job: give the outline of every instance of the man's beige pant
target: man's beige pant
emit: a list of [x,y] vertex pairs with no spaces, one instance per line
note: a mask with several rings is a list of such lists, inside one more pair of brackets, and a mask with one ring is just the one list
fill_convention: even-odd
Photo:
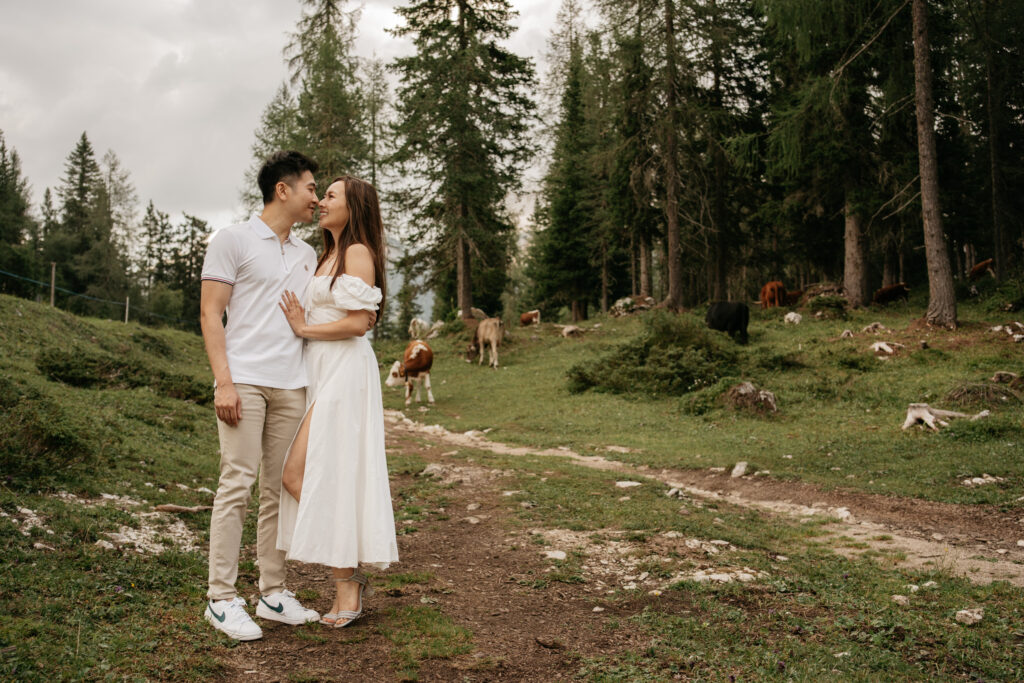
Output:
[[298,428],[305,410],[305,389],[287,390],[241,384],[235,384],[241,402],[242,418],[234,428],[218,420],[221,454],[221,469],[218,489],[214,501],[210,530],[209,583],[208,598],[212,600],[233,599],[237,592],[235,587],[243,526],[251,488],[259,473],[259,508],[257,532],[257,558],[260,572],[259,589],[264,595],[283,590],[285,586],[285,553],[276,548],[282,470],[287,450]]

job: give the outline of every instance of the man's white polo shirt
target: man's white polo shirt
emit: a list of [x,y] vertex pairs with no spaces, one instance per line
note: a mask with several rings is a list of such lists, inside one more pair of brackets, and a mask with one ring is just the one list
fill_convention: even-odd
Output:
[[220,229],[211,240],[204,261],[201,279],[225,283],[233,286],[227,309],[226,346],[228,365],[234,382],[283,389],[295,389],[308,384],[302,356],[303,340],[294,334],[278,304],[285,289],[292,291],[302,300],[305,290],[315,271],[316,257],[314,249],[291,233],[284,242],[255,214],[248,222]]

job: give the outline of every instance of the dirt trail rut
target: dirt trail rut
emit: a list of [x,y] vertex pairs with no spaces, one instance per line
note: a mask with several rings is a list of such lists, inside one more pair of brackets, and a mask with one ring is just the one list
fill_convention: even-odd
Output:
[[1024,548],[1016,543],[1024,537],[1024,517],[988,506],[940,503],[851,491],[824,491],[812,485],[772,480],[762,477],[731,477],[726,473],[704,470],[655,470],[597,456],[582,455],[565,448],[545,449],[512,446],[487,439],[485,432],[473,431],[459,433],[413,421],[398,411],[384,411],[389,430],[413,434],[446,444],[516,456],[529,455],[565,458],[581,466],[620,473],[629,477],[653,480],[697,498],[718,501],[799,519],[811,519],[822,516],[834,520],[823,527],[834,543],[835,550],[850,557],[870,550],[882,552],[894,566],[916,569],[938,568],[980,584],[1002,579],[1016,586],[1024,586]]

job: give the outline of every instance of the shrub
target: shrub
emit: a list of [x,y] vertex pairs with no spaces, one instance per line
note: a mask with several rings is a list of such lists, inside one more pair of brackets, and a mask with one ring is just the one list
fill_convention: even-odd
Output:
[[679,395],[716,383],[722,375],[735,373],[736,352],[691,318],[658,311],[645,317],[643,334],[601,359],[574,365],[567,373],[569,390],[573,393],[594,389],[608,392],[656,395]]
[[847,315],[847,302],[845,297],[837,295],[823,295],[815,297],[808,302],[808,309],[815,315],[827,319],[846,319]]
[[212,388],[208,383],[189,375],[163,371],[147,364],[136,356],[129,354],[119,357],[100,351],[82,347],[67,349],[45,348],[36,357],[36,367],[49,379],[77,387],[111,388],[122,387],[132,388],[146,386],[163,395],[173,398],[205,404],[212,400]]
[[0,395],[4,396],[0,404],[0,469],[5,475],[6,483],[17,487],[38,488],[73,477],[76,473],[94,464],[118,438],[93,421],[69,412],[54,398],[30,387],[22,387],[0,376]]

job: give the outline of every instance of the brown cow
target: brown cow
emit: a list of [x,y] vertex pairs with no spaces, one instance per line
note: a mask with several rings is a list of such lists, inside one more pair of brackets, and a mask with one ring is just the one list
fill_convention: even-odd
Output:
[[881,288],[875,292],[871,302],[880,305],[885,305],[899,299],[907,300],[909,294],[909,290],[906,283],[901,282],[890,286]]
[[416,384],[416,401],[420,403],[420,389],[422,385],[426,387],[428,402],[434,404],[434,399],[431,389],[430,378],[433,356],[430,346],[422,340],[413,340],[407,345],[401,361],[395,361],[385,382],[387,386],[398,386],[404,383],[406,388],[405,405],[410,405],[412,398],[412,385]]
[[765,284],[762,288],[760,294],[760,301],[762,309],[785,306],[786,300],[786,291],[782,282],[778,281],[772,281]]
[[787,291],[785,295],[785,301],[787,306],[794,306],[798,304],[803,294],[803,290],[796,290],[794,291]]
[[994,260],[992,257],[976,264],[975,266],[971,268],[969,275],[969,280],[973,282],[985,276],[985,274],[990,273],[994,274],[993,270]]
[[498,368],[498,355],[497,351],[503,335],[503,324],[501,318],[488,318],[481,321],[476,328],[473,339],[467,350],[467,360],[471,360],[474,354],[479,354],[478,364],[482,364],[485,346],[490,346],[490,360],[489,365],[494,368]]
[[520,326],[539,325],[540,323],[540,311],[535,309],[531,311],[521,314],[520,319]]

